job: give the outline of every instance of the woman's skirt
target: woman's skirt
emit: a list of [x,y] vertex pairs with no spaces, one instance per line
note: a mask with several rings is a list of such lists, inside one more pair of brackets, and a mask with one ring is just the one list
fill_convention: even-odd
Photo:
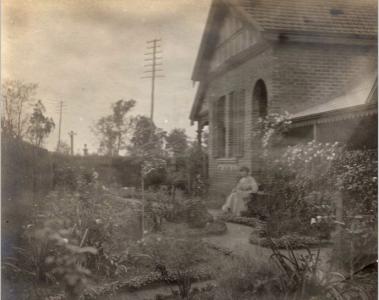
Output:
[[226,212],[230,212],[234,215],[237,216],[241,216],[241,212],[247,210],[247,207],[243,196],[236,192],[232,192],[227,199],[226,203],[223,205],[222,210]]

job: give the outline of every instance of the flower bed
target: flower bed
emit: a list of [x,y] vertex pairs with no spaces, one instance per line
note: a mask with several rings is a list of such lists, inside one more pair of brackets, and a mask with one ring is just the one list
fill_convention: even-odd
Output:
[[[99,286],[98,285],[87,289],[84,294],[86,299],[96,299],[101,296],[114,294],[119,292],[126,291],[133,291],[145,288],[150,288],[164,284],[171,283],[175,283],[177,279],[175,272],[168,275],[168,279],[165,280],[159,272],[152,272],[147,274],[138,276],[125,280],[121,280]],[[193,281],[203,281],[211,279],[211,275],[208,271],[206,267],[196,269],[196,276],[194,276]]]
[[315,237],[308,236],[304,236],[293,234],[284,235],[278,238],[272,238],[265,236],[259,236],[256,231],[253,231],[250,236],[249,241],[251,244],[258,245],[264,247],[270,248],[273,242],[278,249],[286,249],[289,247],[293,249],[298,249],[320,247],[332,244],[330,240],[321,239],[321,240]]
[[309,248],[328,245],[332,243],[326,239],[321,239],[311,236],[307,236],[296,234],[287,234],[280,237],[268,237],[265,228],[265,223],[255,218],[244,217],[240,217],[234,216],[230,214],[223,214],[218,217],[218,219],[228,222],[233,223],[240,224],[254,228],[249,239],[250,243],[256,245],[269,248],[272,242],[276,244],[278,248],[284,249],[289,246],[294,249]]

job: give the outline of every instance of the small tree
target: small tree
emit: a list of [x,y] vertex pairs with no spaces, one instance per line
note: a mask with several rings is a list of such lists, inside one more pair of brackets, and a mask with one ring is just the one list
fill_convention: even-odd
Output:
[[190,178],[188,171],[187,157],[187,153],[189,146],[188,141],[188,137],[186,134],[184,129],[175,128],[168,134],[166,139],[167,143],[166,147],[169,152],[170,157],[171,161],[171,167],[169,170],[169,180],[172,186],[173,195],[175,198],[175,190],[177,187],[186,185],[189,191],[188,183]]
[[18,138],[23,138],[27,130],[29,116],[27,112],[29,107],[31,103],[35,101],[34,96],[35,96],[38,85],[33,83],[25,83],[21,81],[15,80],[5,80],[2,86],[2,100],[3,104],[2,123],[2,128],[3,132],[11,136]]
[[107,116],[99,119],[96,124],[93,130],[99,140],[99,153],[102,154],[113,156],[115,153],[116,133],[114,128],[114,124],[112,116]]
[[187,171],[189,175],[190,179],[190,188],[192,195],[197,196],[203,197],[206,195],[208,186],[207,185],[207,173],[206,175],[207,155],[206,148],[202,146],[200,148],[197,142],[194,142],[190,144],[186,153],[186,159]]
[[143,205],[142,212],[142,236],[145,230],[144,227],[145,180],[148,175],[155,170],[165,167],[166,163],[166,153],[163,148],[165,135],[165,132],[159,128],[155,126],[152,120],[144,116],[138,116],[133,119],[134,131],[133,135],[131,139],[131,144],[128,149],[131,155],[140,165],[141,188]]
[[184,129],[175,128],[168,134],[166,139],[167,143],[167,148],[172,154],[175,157],[183,156],[183,155],[186,151],[188,148],[188,137],[186,134]]
[[130,140],[130,146],[127,148],[131,155],[138,156],[144,155],[150,153],[155,153],[155,155],[165,155],[164,146],[166,134],[163,130],[157,127],[152,120],[147,117],[143,116],[137,116],[132,119],[133,134]]
[[113,156],[119,154],[121,150],[125,149],[129,131],[131,127],[131,119],[127,117],[129,112],[135,105],[136,101],[132,99],[126,101],[121,99],[116,102],[112,104],[112,114],[101,118],[97,121],[93,129],[93,131],[96,135],[100,143],[99,148],[99,152],[105,154]]
[[40,99],[34,106],[32,115],[29,121],[29,126],[27,130],[27,134],[30,142],[36,146],[41,147],[43,144],[45,139],[51,132],[55,128],[55,124],[52,118],[49,118],[44,115],[46,109]]

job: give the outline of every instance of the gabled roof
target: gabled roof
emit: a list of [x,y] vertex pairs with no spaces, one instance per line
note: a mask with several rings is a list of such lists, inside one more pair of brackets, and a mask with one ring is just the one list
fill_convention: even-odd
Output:
[[377,36],[377,0],[234,0],[236,4],[247,13],[266,30],[272,30],[296,32],[311,32],[323,34],[345,34],[350,35],[373,36]]
[[[296,35],[315,36],[331,38],[338,37],[352,39],[366,39],[372,41],[377,39],[377,15],[378,9],[377,0],[213,0],[209,12],[208,17],[193,70],[192,81],[202,81],[212,57],[213,49],[217,41],[220,21],[230,10],[243,21],[258,32],[264,32],[287,33]],[[199,85],[199,89],[192,109],[190,119],[195,120],[201,98],[205,85]]]
[[273,31],[281,33],[288,33],[327,36],[338,36],[352,38],[363,38],[372,40],[377,38],[377,29],[378,25],[377,18],[378,7],[377,0],[213,0],[209,11],[208,18],[204,31],[195,64],[192,76],[193,80],[198,81],[201,70],[201,65],[209,59],[212,53],[212,49],[217,39],[217,32],[218,28],[217,19],[225,15],[225,9],[228,9],[239,15],[241,19],[250,24],[258,31]]
[[364,81],[358,85],[353,89],[344,95],[331,100],[325,103],[315,106],[294,114],[290,116],[293,121],[302,120],[313,117],[322,115],[326,113],[344,111],[351,109],[362,108],[373,105],[377,104],[377,76],[370,76],[370,78]]

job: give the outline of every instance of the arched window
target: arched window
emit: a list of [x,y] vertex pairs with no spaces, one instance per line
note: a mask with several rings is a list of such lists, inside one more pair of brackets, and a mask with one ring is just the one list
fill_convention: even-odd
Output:
[[266,85],[262,79],[259,79],[256,83],[253,92],[253,116],[257,116],[262,118],[266,116],[268,112],[267,93]]

